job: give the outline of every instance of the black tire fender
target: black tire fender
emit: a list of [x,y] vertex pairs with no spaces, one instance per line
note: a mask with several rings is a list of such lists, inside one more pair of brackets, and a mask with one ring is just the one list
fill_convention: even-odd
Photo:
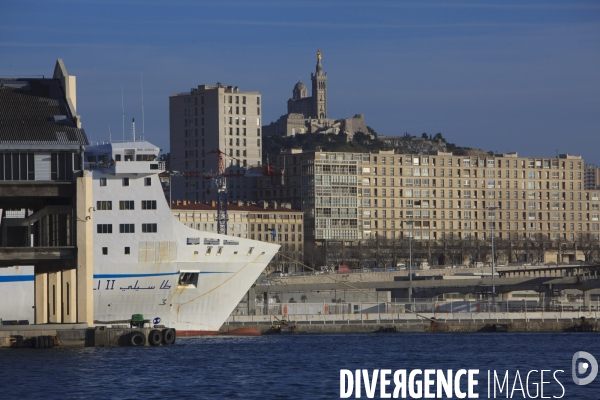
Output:
[[176,333],[175,329],[171,328],[167,328],[162,331],[163,339],[163,344],[167,345],[171,345],[175,343],[176,337]]
[[130,335],[129,340],[129,344],[132,346],[144,346],[146,343],[146,336],[140,331],[132,331]]
[[152,330],[151,330],[148,336],[148,341],[151,346],[159,346],[163,341],[163,334],[161,330],[156,329]]

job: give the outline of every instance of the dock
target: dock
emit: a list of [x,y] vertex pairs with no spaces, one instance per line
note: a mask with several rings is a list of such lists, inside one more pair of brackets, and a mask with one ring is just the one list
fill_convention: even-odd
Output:
[[162,346],[174,344],[176,339],[176,332],[173,328],[155,327],[151,328],[111,327],[90,327],[84,323],[75,323],[73,324],[49,324],[27,325],[16,325],[0,326],[0,348],[34,348],[38,349],[47,348],[105,347],[138,346]]

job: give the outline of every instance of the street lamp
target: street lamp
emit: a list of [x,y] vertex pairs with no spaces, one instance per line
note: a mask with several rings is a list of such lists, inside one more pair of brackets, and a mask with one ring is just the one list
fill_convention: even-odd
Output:
[[491,222],[490,224],[491,228],[491,241],[492,263],[492,306],[495,307],[495,285],[493,284],[495,272],[495,262],[494,239],[495,235],[494,233],[495,221],[494,223],[495,215],[495,211],[500,207],[496,206],[488,206],[489,214]]
[[409,297],[409,302],[411,302],[412,298],[412,242],[413,226],[414,220],[407,220],[409,221],[404,221],[408,224],[410,224],[411,228],[409,232],[409,289],[408,293]]

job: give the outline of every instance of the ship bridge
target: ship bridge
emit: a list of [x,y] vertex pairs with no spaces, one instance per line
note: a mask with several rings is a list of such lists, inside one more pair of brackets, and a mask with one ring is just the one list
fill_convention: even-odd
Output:
[[121,174],[155,174],[165,171],[166,166],[164,161],[159,161],[158,157],[161,149],[146,141],[130,141],[116,142],[113,141],[109,142],[98,142],[85,149],[85,156],[84,169],[89,170],[101,169],[104,173]]

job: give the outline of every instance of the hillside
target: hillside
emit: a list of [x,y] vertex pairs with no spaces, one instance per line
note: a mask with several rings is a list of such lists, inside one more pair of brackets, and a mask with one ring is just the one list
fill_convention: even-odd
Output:
[[458,146],[453,143],[448,143],[440,132],[433,136],[424,133],[419,137],[413,136],[407,133],[402,136],[381,136],[369,127],[370,135],[359,132],[355,133],[351,141],[347,141],[347,135],[325,134],[300,134],[288,137],[275,136],[265,137],[263,147],[263,163],[268,159],[274,160],[281,150],[293,148],[300,148],[304,151],[313,151],[318,148],[324,151],[347,152],[358,152],[362,153],[373,152],[380,150],[393,150],[398,154],[424,154],[437,151],[446,152],[451,152],[456,155],[478,156],[492,154],[483,150]]

